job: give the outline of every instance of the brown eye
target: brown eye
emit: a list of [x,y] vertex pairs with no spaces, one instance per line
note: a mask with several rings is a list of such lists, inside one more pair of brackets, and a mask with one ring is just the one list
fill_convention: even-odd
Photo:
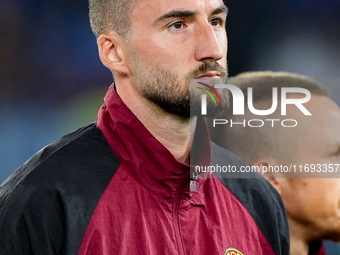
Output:
[[182,29],[184,24],[183,25],[183,21],[178,21],[172,24],[172,26],[176,29]]
[[211,20],[210,23],[212,26],[218,26],[222,24],[222,20],[219,18],[215,18]]
[[168,26],[168,28],[170,31],[177,32],[181,31],[187,27],[184,21],[182,20],[178,20],[180,21],[176,21],[172,23]]

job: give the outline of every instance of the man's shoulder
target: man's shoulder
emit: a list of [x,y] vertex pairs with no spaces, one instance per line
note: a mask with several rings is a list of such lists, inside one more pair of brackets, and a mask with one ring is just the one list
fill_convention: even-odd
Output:
[[281,204],[282,200],[279,194],[273,186],[265,179],[259,174],[255,172],[245,172],[247,165],[236,155],[232,152],[221,147],[212,142],[211,141],[212,155],[212,166],[217,166],[217,165],[221,167],[225,166],[225,171],[222,170],[216,173],[217,175],[228,188],[232,189],[236,194],[239,193],[249,192],[252,194],[262,195],[258,198],[262,198],[265,200],[269,200],[269,202],[277,203]]
[[119,165],[119,161],[113,152],[100,130],[95,124],[91,124],[72,133],[66,135],[45,147],[38,152],[12,174],[0,187],[0,211],[8,197],[17,193],[20,195],[39,192],[43,190],[51,190],[55,189],[62,190],[68,190],[73,188],[78,190],[90,183],[97,182],[106,185],[111,178]]
[[217,164],[231,165],[236,167],[238,168],[246,165],[241,159],[232,152],[221,147],[213,142],[211,142],[210,145],[211,145],[212,155],[212,165]]
[[[92,124],[63,137],[42,149],[11,175],[0,187],[0,254],[23,254],[34,246],[34,254],[51,254],[55,252],[59,254],[76,254],[93,213],[102,195],[118,168],[120,163],[98,127]],[[22,245],[16,245],[18,241]]]
[[[289,247],[289,233],[287,217],[282,199],[277,191],[270,183],[257,173],[248,173],[244,174],[240,172],[241,168],[247,165],[233,153],[227,150],[222,148],[211,142],[212,154],[212,165],[226,166],[235,167],[236,172],[226,173],[215,173],[227,189],[228,188],[233,194],[242,204],[247,209],[277,255],[280,254],[280,250]],[[289,254],[288,249],[281,254]]]

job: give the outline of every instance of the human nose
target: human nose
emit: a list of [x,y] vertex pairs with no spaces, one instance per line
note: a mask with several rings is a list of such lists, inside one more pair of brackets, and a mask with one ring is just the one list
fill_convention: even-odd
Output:
[[[224,54],[226,54],[227,39],[225,31],[218,30],[217,32],[209,23],[201,27],[197,34],[197,43],[196,47],[195,56],[198,61],[217,61],[224,57]],[[225,47],[225,51],[224,48],[222,48]]]

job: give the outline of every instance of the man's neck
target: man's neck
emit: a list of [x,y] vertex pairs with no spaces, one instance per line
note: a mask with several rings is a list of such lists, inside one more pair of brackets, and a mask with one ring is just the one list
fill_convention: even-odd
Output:
[[290,233],[290,255],[308,255],[309,253],[309,240],[307,236],[309,231],[305,229],[305,226],[289,218],[288,221],[289,221]]
[[156,139],[166,147],[179,162],[186,163],[190,163],[190,148],[194,132],[190,132],[191,130],[195,130],[196,124],[196,118],[185,118],[174,114],[168,113],[152,102],[144,97],[136,90],[127,84],[127,86],[117,86],[117,93],[126,105],[136,116]]

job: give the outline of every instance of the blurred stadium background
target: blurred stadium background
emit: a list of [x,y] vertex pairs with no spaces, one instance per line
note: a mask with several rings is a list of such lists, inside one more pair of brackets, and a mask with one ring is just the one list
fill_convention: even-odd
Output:
[[[4,181],[12,172],[42,147],[64,134],[96,120],[97,111],[103,102],[104,93],[112,82],[111,73],[101,64],[97,53],[96,42],[89,25],[88,17],[87,0],[0,0],[0,7],[0,145],[0,183]],[[339,77],[340,65],[340,0],[280,0],[276,1],[262,0],[226,0],[229,10],[227,28],[229,43],[228,62],[230,76],[244,71],[259,70],[290,71],[310,76],[317,79],[331,90],[334,100],[340,104],[340,81]],[[327,243],[327,248],[330,255],[340,254],[339,248]]]

